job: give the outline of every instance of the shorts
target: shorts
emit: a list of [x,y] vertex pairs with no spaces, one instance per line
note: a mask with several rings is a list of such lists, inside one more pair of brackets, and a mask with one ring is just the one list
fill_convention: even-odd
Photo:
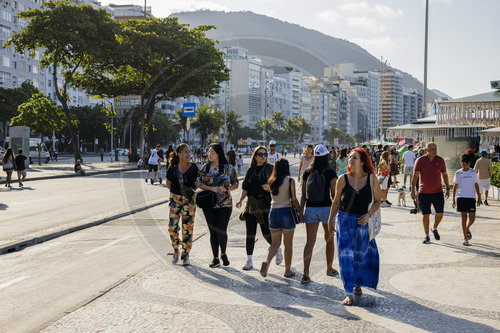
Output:
[[409,167],[411,166],[406,167],[408,166],[405,166],[404,171],[404,175],[413,175],[413,166]]
[[436,213],[443,213],[444,209],[444,194],[441,192],[437,193],[430,194],[418,193],[418,202],[421,213],[425,215],[431,214],[431,203],[434,208]]
[[389,184],[390,176],[388,175],[384,177],[380,176],[379,177],[380,179],[384,179],[383,180],[380,184],[381,186],[381,190],[387,190],[389,186]]
[[475,213],[476,211],[476,199],[472,198],[464,198],[460,197],[458,198],[457,199],[457,211],[460,212]]
[[303,219],[304,219],[304,223],[315,223],[322,222],[323,224],[327,224],[330,215],[330,211],[331,207],[330,206],[324,207],[308,207],[306,206]]
[[286,207],[282,208],[272,208],[269,214],[269,230],[277,230],[281,229],[286,230],[291,230],[295,229],[295,224],[293,221],[291,213],[291,207]]
[[157,172],[158,170],[158,165],[149,164],[148,167],[149,165],[149,172],[153,172],[151,171]]
[[17,174],[18,178],[26,178],[27,172],[26,174],[26,170],[17,170]]
[[480,193],[484,193],[484,191],[489,191],[490,187],[490,178],[486,178],[488,179],[479,179],[478,185],[479,187]]

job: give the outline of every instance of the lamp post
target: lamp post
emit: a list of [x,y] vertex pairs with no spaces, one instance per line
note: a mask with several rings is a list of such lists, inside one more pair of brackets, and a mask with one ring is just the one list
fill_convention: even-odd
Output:
[[425,19],[425,36],[424,57],[424,76],[423,97],[423,109],[424,115],[422,116],[427,116],[427,99],[426,95],[427,87],[427,68],[428,46],[428,18],[429,0],[426,0]]
[[224,151],[227,152],[227,82],[226,80],[224,91]]

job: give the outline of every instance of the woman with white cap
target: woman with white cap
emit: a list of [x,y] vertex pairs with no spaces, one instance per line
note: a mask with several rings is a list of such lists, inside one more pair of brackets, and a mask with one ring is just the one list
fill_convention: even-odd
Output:
[[314,246],[316,241],[316,236],[320,221],[323,226],[326,245],[326,259],[327,267],[326,274],[332,276],[339,273],[333,268],[334,250],[334,242],[333,237],[328,230],[328,222],[332,200],[335,195],[335,190],[337,178],[336,172],[329,166],[328,155],[328,150],[324,145],[320,144],[314,148],[314,159],[310,166],[303,174],[301,205],[301,209],[303,212],[303,218],[306,225],[307,239],[304,251],[304,270],[301,282],[305,284],[311,282],[309,271],[310,264]]

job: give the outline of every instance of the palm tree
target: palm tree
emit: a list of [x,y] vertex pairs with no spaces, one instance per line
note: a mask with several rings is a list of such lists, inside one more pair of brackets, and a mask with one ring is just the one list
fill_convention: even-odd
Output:
[[184,117],[183,115],[183,111],[182,109],[178,109],[180,110],[176,111],[175,121],[177,125],[178,125],[182,128],[183,132],[183,142],[186,142],[187,124],[187,117]]
[[242,119],[241,115],[236,113],[234,110],[230,110],[227,114],[226,117],[227,131],[226,135],[227,135],[230,142],[228,143],[232,143],[235,138],[236,132],[237,132],[242,129],[243,120]]
[[202,146],[204,146],[209,136],[215,133],[218,133],[220,129],[222,124],[222,120],[220,116],[220,112],[211,108],[210,106],[201,106],[197,111],[192,126],[200,137]]
[[285,124],[286,118],[282,111],[278,111],[272,115],[271,120],[275,123],[276,129],[278,129],[280,131],[282,130]]
[[305,118],[301,117],[295,120],[297,120],[297,125],[299,136],[299,143],[302,143],[305,135],[311,133],[311,127]]
[[266,145],[267,143],[267,135],[272,131],[275,129],[275,123],[269,119],[260,119],[255,125],[255,127],[262,131],[263,135],[264,144]]

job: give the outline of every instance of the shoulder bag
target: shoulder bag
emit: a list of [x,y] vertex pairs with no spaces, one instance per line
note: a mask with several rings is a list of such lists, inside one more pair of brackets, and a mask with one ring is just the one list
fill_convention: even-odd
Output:
[[[217,203],[218,198],[217,196],[218,194],[214,192],[206,190],[202,190],[195,193],[195,202],[198,207],[202,209],[206,209],[213,208]],[[218,186],[219,182],[220,182],[219,175],[215,177],[213,177],[213,186]],[[205,168],[205,172],[207,172],[207,168]]]
[[[376,237],[380,232],[381,228],[381,212],[380,207],[371,217],[369,223],[368,221],[369,233],[369,239],[370,241]],[[374,204],[373,197],[374,199],[373,192],[373,187],[371,187],[372,193],[372,202],[369,208],[370,209],[373,205]],[[370,180],[370,185],[371,183],[371,178]]]
[[297,210],[293,205],[292,199],[291,184],[291,178],[289,178],[289,183],[288,190],[289,188],[290,201],[292,204],[291,210],[290,210],[293,222],[295,223],[293,224],[297,224],[301,223],[299,214]]
[[183,176],[180,172],[178,165],[175,165],[175,168],[179,183],[181,195],[185,197],[189,200],[191,200],[195,193],[194,189],[184,185],[184,180]]

